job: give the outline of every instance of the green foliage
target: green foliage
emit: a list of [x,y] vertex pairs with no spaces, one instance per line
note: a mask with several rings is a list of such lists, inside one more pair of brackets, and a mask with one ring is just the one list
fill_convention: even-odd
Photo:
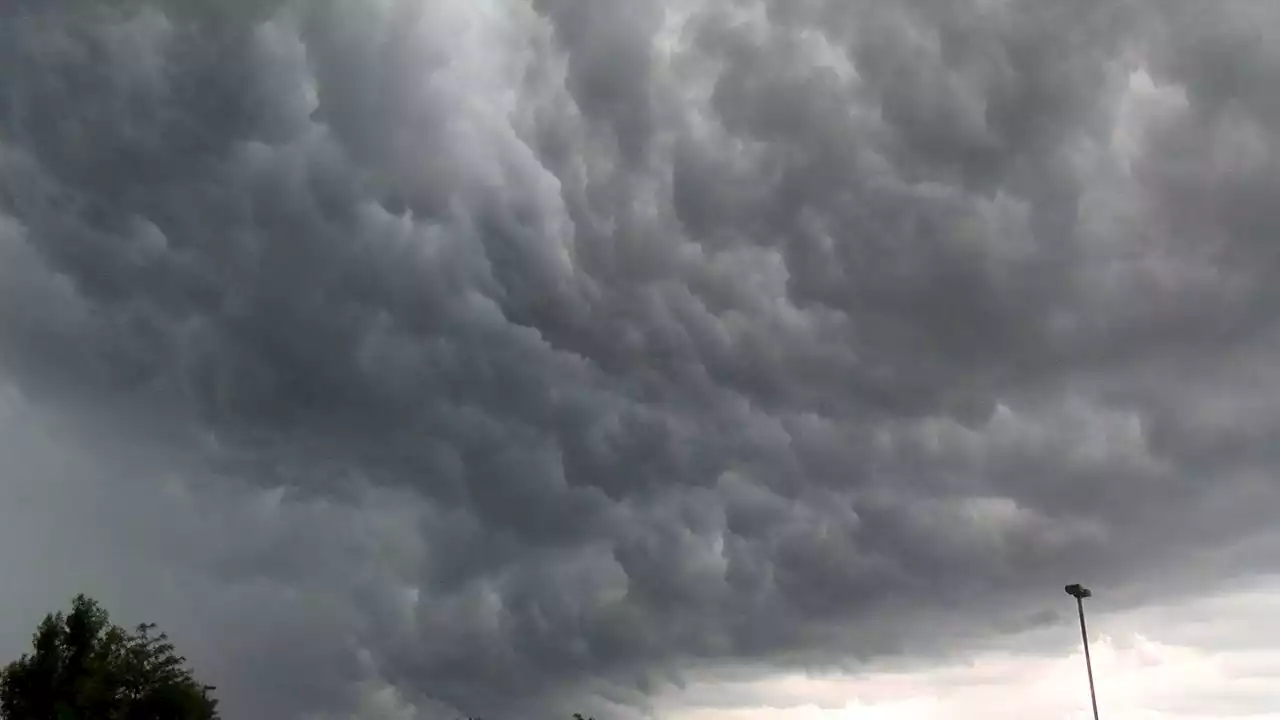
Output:
[[216,701],[208,694],[214,688],[197,683],[164,633],[154,634],[155,624],[142,624],[131,632],[111,624],[107,612],[92,600],[82,595],[75,597],[69,614],[58,613],[45,616],[32,639],[33,650],[0,671],[0,720],[217,720]]

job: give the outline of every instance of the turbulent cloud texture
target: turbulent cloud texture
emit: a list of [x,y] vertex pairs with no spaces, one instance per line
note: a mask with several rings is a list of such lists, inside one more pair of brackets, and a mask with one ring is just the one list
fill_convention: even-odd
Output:
[[7,380],[0,423],[0,560],[16,596],[0,638],[15,649],[31,620],[65,592],[87,588],[121,609],[172,626],[238,718],[529,717],[575,709],[618,716],[651,710],[650,698],[697,668],[794,669],[953,653],[971,639],[1050,622],[1064,581],[1088,579],[1135,603],[1182,577],[1208,582],[1262,569],[1270,553],[1249,549],[1279,508],[1276,292],[1280,285],[1280,7],[1274,3],[1059,0],[404,0],[228,2],[12,2],[0,11],[0,357]]

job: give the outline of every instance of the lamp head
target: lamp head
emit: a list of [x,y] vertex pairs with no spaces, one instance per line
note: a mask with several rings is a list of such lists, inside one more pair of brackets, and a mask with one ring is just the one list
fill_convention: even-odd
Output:
[[1089,589],[1077,583],[1077,584],[1068,585],[1064,588],[1066,593],[1078,599],[1090,598],[1092,594]]

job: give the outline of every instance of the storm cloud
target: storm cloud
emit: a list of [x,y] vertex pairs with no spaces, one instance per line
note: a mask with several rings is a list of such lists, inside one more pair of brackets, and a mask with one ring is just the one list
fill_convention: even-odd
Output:
[[541,717],[570,710],[643,715],[655,693],[698,668],[733,667],[749,673],[930,657],[1046,620],[1045,599],[1080,577],[1138,603],[1171,578],[1228,579],[1267,569],[1269,553],[1232,551],[1264,534],[1280,505],[1277,303],[1280,284],[1280,6],[1264,0],[1212,3],[1073,0],[711,0],[405,0],[230,3],[42,1],[0,9],[0,359],[6,379],[0,421],[0,581],[22,589],[0,623],[9,648],[60,593],[90,590],[127,615],[166,623],[238,718]]

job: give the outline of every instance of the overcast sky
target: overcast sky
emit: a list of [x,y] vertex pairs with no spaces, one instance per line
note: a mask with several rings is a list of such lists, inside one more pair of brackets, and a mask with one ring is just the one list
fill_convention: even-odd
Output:
[[227,720],[435,720],[443,718],[659,717],[687,720],[1085,717],[1088,698],[1068,582],[1090,584],[1102,715],[1113,719],[1280,718],[1280,630],[1269,629],[1280,592],[1280,480],[1280,3],[1268,0],[116,0],[9,0],[0,17],[0,657],[17,657],[40,616],[86,591],[124,622],[158,621],[220,696]]

